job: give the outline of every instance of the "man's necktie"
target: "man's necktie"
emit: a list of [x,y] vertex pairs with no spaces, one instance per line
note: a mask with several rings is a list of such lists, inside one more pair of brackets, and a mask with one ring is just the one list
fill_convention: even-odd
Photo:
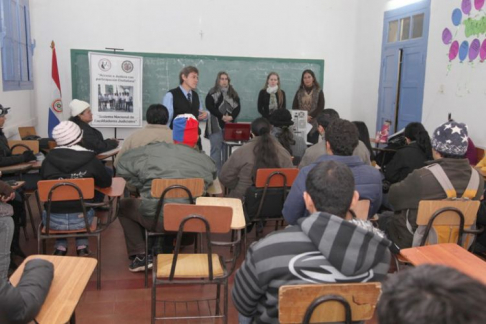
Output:
[[187,94],[187,98],[190,103],[192,103],[192,96],[190,92]]

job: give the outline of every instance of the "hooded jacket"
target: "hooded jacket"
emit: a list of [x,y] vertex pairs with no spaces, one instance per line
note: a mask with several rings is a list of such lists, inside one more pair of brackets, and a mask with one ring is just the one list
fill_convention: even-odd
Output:
[[[157,179],[177,179],[200,178],[204,179],[205,188],[204,193],[216,176],[216,169],[214,161],[209,158],[206,154],[183,144],[174,144],[162,142],[154,143],[127,151],[120,159],[117,166],[117,174],[125,179],[128,184],[138,189],[142,200],[139,208],[140,212],[144,217],[153,218],[155,214],[157,205],[159,199],[152,197],[151,192],[152,180]],[[166,201],[182,203],[187,202],[187,198],[171,199]]]
[[[95,153],[80,146],[76,145],[69,147],[57,147],[48,154],[42,164],[40,175],[43,180],[71,179],[84,178],[94,178],[95,186],[103,188],[111,186],[112,178],[105,168],[101,161],[97,159]],[[76,201],[61,202],[53,203],[51,211],[54,213],[72,213],[81,211],[81,205]]]
[[370,206],[369,217],[372,217],[378,210],[382,201],[382,183],[380,171],[366,164],[357,156],[322,155],[312,164],[301,169],[296,179],[293,184],[284,204],[282,212],[285,219],[289,224],[296,224],[299,218],[307,216],[308,213],[306,209],[303,197],[303,193],[306,189],[305,182],[310,171],[318,164],[325,161],[334,161],[342,163],[349,167],[354,176],[356,189],[359,193],[360,199],[366,199],[370,200]]
[[339,217],[326,213],[320,212],[298,220],[298,225],[289,227],[282,231],[274,232],[251,246],[241,267],[236,273],[234,287],[232,293],[233,301],[237,309],[242,315],[253,318],[255,323],[278,323],[278,291],[281,286],[286,285],[365,282],[384,280],[388,271],[391,255],[389,249],[391,242],[378,233],[371,232]]

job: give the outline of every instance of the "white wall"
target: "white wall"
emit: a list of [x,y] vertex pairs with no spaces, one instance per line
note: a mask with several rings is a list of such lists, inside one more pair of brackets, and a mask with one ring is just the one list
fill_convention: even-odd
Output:
[[[326,106],[337,109],[344,118],[365,120],[370,128],[374,129],[376,114],[383,17],[386,0],[265,0],[230,1],[226,0],[202,0],[198,1],[182,0],[159,1],[151,0],[134,1],[124,0],[45,0],[30,2],[32,33],[37,43],[34,65],[36,87],[35,96],[36,106],[39,113],[39,131],[45,133],[47,126],[47,106],[49,102],[49,86],[51,51],[49,46],[52,39],[56,42],[65,114],[68,118],[68,105],[71,98],[70,49],[103,49],[107,47],[117,47],[134,52],[147,52],[210,55],[325,59],[325,86]],[[292,97],[296,89],[284,89]],[[108,129],[104,131],[107,136],[112,136],[113,132]],[[125,133],[121,129],[117,134],[123,138]]]
[[[7,116],[7,120],[3,129],[7,138],[18,138],[18,126],[31,126],[37,124],[37,112],[34,103],[35,99],[34,90],[12,91],[3,92],[3,79],[0,76],[0,104],[4,107],[11,107]],[[2,64],[0,64],[0,75],[2,75]]]
[[[480,63],[478,58],[472,63],[460,63],[457,57],[451,64],[448,57],[449,47],[442,42],[442,32],[447,26],[451,30],[453,35],[457,32],[456,40],[460,43],[464,40],[472,41],[475,37],[466,38],[464,34],[464,26],[460,25],[458,29],[453,25],[451,19],[452,11],[456,8],[461,8],[461,0],[432,0],[427,62],[423,110],[423,122],[429,132],[434,130],[437,126],[446,121],[448,113],[452,113],[452,117],[458,121],[466,123],[469,127],[469,134],[477,146],[486,147],[486,127],[484,127],[486,102],[486,63]],[[486,37],[485,33],[477,38],[482,42]],[[471,13],[473,17],[478,13],[473,6]],[[486,7],[483,7],[482,17],[484,17]]]

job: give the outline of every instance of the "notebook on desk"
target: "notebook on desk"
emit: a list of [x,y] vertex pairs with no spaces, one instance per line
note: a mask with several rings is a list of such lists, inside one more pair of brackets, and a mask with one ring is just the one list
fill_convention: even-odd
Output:
[[224,128],[224,135],[223,137],[224,141],[233,141],[237,142],[242,141],[248,141],[250,138],[250,132],[251,124],[247,123],[227,123]]

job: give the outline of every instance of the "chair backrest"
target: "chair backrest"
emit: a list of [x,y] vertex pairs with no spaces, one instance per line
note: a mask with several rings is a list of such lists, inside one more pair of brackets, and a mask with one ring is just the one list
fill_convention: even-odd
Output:
[[[346,300],[351,309],[352,321],[360,321],[372,319],[381,291],[381,284],[376,282],[371,283],[326,284],[281,286],[279,290],[279,322],[283,324],[288,323],[303,323],[304,317],[309,306],[319,297],[331,295],[336,296],[340,296]],[[310,319],[309,323],[316,323],[341,322],[345,321],[345,309],[341,303],[336,301],[328,301],[317,306],[314,310]]]
[[[209,224],[211,233],[228,233],[231,228],[233,210],[231,207],[215,206],[209,206],[185,204],[180,204],[168,203],[164,205],[164,229],[167,231],[178,231],[181,223],[186,218],[193,215],[202,216]],[[197,219],[193,219],[186,222],[184,228],[184,232],[194,232],[198,233],[207,232],[204,223]]]
[[20,154],[25,151],[29,149],[33,151],[34,155],[35,154],[39,153],[39,141],[33,140],[9,140],[8,142],[9,146],[12,151],[12,154]]
[[[431,244],[427,227],[433,228],[436,236],[432,243],[461,243],[459,235],[463,232],[459,228],[461,220],[458,211],[464,216],[464,228],[468,229],[476,223],[477,213],[480,205],[480,201],[464,200],[422,200],[419,204],[416,223],[419,227],[414,235],[414,246],[426,244]],[[469,245],[469,240],[465,240],[464,244]]]
[[286,179],[286,186],[290,187],[293,183],[298,174],[299,170],[296,168],[269,168],[265,169],[258,169],[256,174],[255,185],[258,189],[266,186],[268,179],[269,179],[268,187],[280,187],[284,186],[284,179]]
[[[191,193],[194,198],[198,197],[203,195],[204,191],[204,180],[201,178],[190,178],[188,179],[153,179],[151,187],[151,195],[156,198],[160,198],[165,189],[173,185],[180,185],[186,187]],[[168,191],[165,198],[188,198],[187,192],[182,189],[176,189]]]
[[79,200],[79,193],[74,187],[66,185],[61,185],[64,183],[69,183],[73,184],[79,188],[81,192],[84,199],[92,199],[94,196],[94,178],[84,178],[80,179],[72,179],[50,180],[43,180],[38,182],[38,189],[39,197],[42,202],[47,202],[48,200],[49,193],[53,187],[59,185],[63,188],[56,187],[51,197],[51,201],[56,201]]
[[477,147],[476,148],[477,160],[478,162],[482,160],[484,158],[485,154],[485,150],[481,148]]
[[33,136],[37,136],[37,135],[35,127],[31,126],[27,126],[29,127],[18,127],[18,129],[19,135],[21,139],[25,138],[25,137],[33,135]]
[[357,204],[354,208],[353,210],[356,216],[356,218],[364,220],[367,220],[368,218],[370,206],[370,200],[359,200]]

